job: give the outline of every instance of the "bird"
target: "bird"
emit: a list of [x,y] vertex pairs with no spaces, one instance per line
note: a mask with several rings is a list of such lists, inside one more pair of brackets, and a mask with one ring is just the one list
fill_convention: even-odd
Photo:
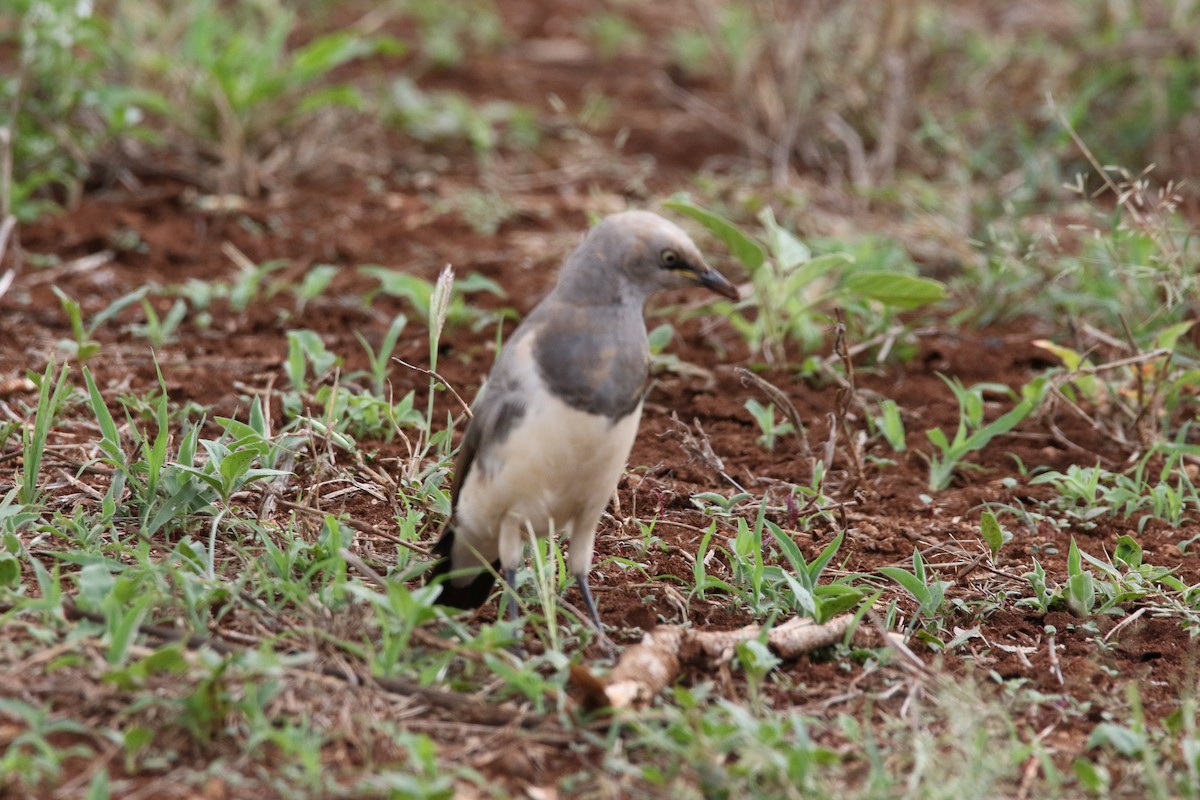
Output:
[[[507,339],[475,403],[455,464],[451,487],[451,515],[432,551],[436,559],[427,580],[441,582],[440,605],[463,609],[478,608],[488,599],[498,573],[514,588],[517,568],[523,562],[526,531],[540,538],[552,534],[567,539],[567,564],[597,631],[604,632],[588,580],[599,519],[616,489],[638,431],[650,361],[644,310],[648,297],[661,290],[699,285],[730,299],[739,299],[738,289],[707,263],[690,237],[677,225],[652,211],[630,210],[603,218],[564,261],[556,285]],[[509,604],[510,619],[516,616],[515,604]]]

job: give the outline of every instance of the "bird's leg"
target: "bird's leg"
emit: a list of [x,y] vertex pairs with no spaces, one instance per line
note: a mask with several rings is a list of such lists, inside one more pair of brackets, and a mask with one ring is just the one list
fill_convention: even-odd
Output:
[[615,656],[618,650],[615,644],[604,631],[590,588],[586,571],[576,575],[576,580],[592,622],[596,629],[601,644],[610,656]]
[[507,612],[511,622],[517,619],[517,572],[516,567],[508,567],[504,572],[504,590],[500,595],[500,605],[498,618],[502,618]]
[[576,575],[576,581],[584,600],[586,608],[597,630],[603,635],[603,628],[590,588],[586,572]]

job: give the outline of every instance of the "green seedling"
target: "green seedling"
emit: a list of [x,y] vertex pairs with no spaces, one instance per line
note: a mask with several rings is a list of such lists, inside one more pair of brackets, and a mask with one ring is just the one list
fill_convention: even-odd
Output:
[[981,512],[980,529],[980,536],[989,549],[992,559],[994,560],[1002,546],[1013,538],[1011,533],[1005,531],[999,523],[994,513],[988,510]]
[[337,385],[319,387],[314,396],[315,401],[325,407],[322,418],[328,427],[355,439],[370,439],[391,441],[400,427],[425,429],[427,423],[421,411],[415,408],[415,391],[410,391],[398,402],[393,404],[386,399],[369,393],[354,392]]
[[119,298],[97,314],[87,325],[83,323],[81,306],[55,285],[52,289],[58,297],[71,325],[73,340],[63,340],[58,344],[62,349],[83,363],[98,353],[102,346],[92,338],[99,327],[117,316],[129,306],[142,300],[148,291],[148,287],[143,287]]
[[1020,397],[1014,408],[990,423],[983,424],[983,391],[990,390],[1013,394],[1007,387],[993,384],[980,384],[967,389],[958,379],[941,376],[954,393],[959,403],[959,424],[952,441],[939,429],[931,429],[925,433],[936,449],[927,456],[930,472],[929,487],[933,492],[947,488],[965,457],[984,448],[996,436],[1010,432],[1038,408],[1050,385],[1046,377],[1038,377],[1021,388]]
[[755,399],[751,398],[745,402],[744,406],[750,413],[758,425],[760,432],[757,442],[770,451],[774,450],[778,438],[787,434],[794,432],[795,428],[791,422],[777,420],[775,407],[773,403],[769,403],[765,406]]
[[385,294],[405,300],[427,326],[434,318],[436,309],[440,309],[442,319],[438,334],[448,325],[454,327],[467,323],[477,331],[496,319],[496,315],[468,305],[465,300],[466,295],[482,292],[501,298],[505,297],[503,290],[496,282],[477,273],[472,274],[460,281],[454,281],[452,269],[449,294],[435,305],[434,298],[437,284],[412,274],[380,266],[369,265],[358,268],[360,273],[379,280],[379,290]]
[[1026,598],[1018,601],[1018,605],[1029,606],[1043,614],[1050,610],[1057,598],[1057,593],[1054,587],[1048,583],[1045,570],[1037,559],[1033,558],[1033,569],[1023,576],[1029,583],[1034,594],[1033,598]]
[[56,0],[8,0],[0,14],[0,37],[4,41],[6,56],[5,76],[0,82],[0,149],[5,167],[0,169],[0,221],[31,222],[62,204],[73,208],[83,192],[83,185],[101,151],[123,137],[154,138],[149,129],[142,126],[146,109],[161,109],[167,104],[156,92],[129,86],[130,75],[119,68],[123,53],[113,29],[113,14],[96,9],[93,4]]
[[948,581],[937,580],[933,574],[927,570],[926,564],[919,550],[915,549],[912,560],[913,568],[911,572],[899,567],[888,566],[877,568],[880,573],[892,579],[908,592],[918,603],[918,615],[926,619],[937,619],[945,600],[945,590],[953,584]]
[[22,434],[23,463],[17,499],[20,504],[31,509],[40,506],[43,492],[39,484],[39,475],[46,450],[49,433],[69,394],[69,386],[67,382],[69,367],[65,365],[58,372],[55,380],[55,363],[52,357],[38,382],[38,402],[32,426],[24,428]]
[[[1190,447],[1157,446],[1143,457],[1131,474],[1115,473],[1099,467],[1069,466],[1065,472],[1053,471],[1041,473],[1030,480],[1031,485],[1047,484],[1054,487],[1058,494],[1045,504],[1082,527],[1093,528],[1101,518],[1118,516],[1127,520],[1137,514],[1139,532],[1149,522],[1156,519],[1177,527],[1184,523],[1188,514],[1200,511],[1200,497],[1186,469],[1182,468],[1181,457]],[[1148,474],[1153,459],[1165,453],[1166,457],[1156,475]]]
[[374,350],[364,336],[358,331],[353,332],[367,355],[370,367],[369,372],[372,384],[372,389],[375,396],[381,398],[385,396],[387,385],[387,375],[389,363],[400,336],[407,324],[407,317],[403,314],[398,314],[392,321],[380,344],[378,351]]
[[754,498],[754,495],[747,492],[738,492],[728,497],[714,492],[705,492],[692,495],[690,499],[693,505],[708,515],[717,515],[725,517],[731,516],[733,508],[740,503]]
[[901,453],[907,450],[906,433],[899,406],[894,400],[884,399],[879,403],[880,415],[874,418],[875,429],[883,433],[884,437],[894,452]]
[[[537,114],[531,109],[502,100],[493,100],[481,103],[473,98],[452,91],[431,91],[421,88],[410,77],[402,76],[391,83],[381,102],[383,117],[416,140],[432,144],[468,143],[478,157],[486,157],[503,144],[529,149],[536,147],[541,137]],[[448,207],[456,205],[466,221],[478,232],[490,230],[517,211],[511,200],[492,191],[474,191],[460,194]]]
[[212,0],[190,3],[178,18],[149,12],[128,22],[141,27],[136,54],[142,68],[166,85],[177,101],[167,121],[208,149],[219,159],[227,173],[238,177],[236,191],[257,194],[264,169],[251,167],[266,160],[269,137],[280,131],[293,131],[320,111],[338,107],[365,107],[364,95],[352,85],[330,81],[331,72],[346,64],[376,54],[400,54],[404,46],[392,37],[353,30],[339,30],[305,37],[303,44],[296,45],[298,13],[276,2],[228,8]]
[[309,389],[309,367],[315,379],[320,380],[336,366],[341,363],[341,359],[327,350],[319,335],[310,329],[287,331],[288,353],[284,366],[285,372],[292,386],[297,392],[306,393]]
[[293,290],[296,300],[296,314],[302,314],[310,302],[320,296],[327,288],[339,271],[338,267],[328,264],[318,264],[310,268],[305,274],[299,285],[295,286]]
[[153,347],[159,348],[173,341],[176,333],[188,310],[188,306],[184,298],[177,298],[164,316],[160,317],[149,300],[142,298],[141,303],[146,322],[131,324],[130,329],[133,334],[147,339]]
[[30,785],[38,785],[43,781],[59,778],[67,764],[75,759],[92,757],[93,752],[82,744],[63,745],[61,740],[84,742],[96,734],[91,729],[54,711],[48,703],[44,706],[36,706],[19,699],[6,697],[0,699],[0,714],[19,723],[19,727],[0,755],[0,773],[8,779],[21,779]]

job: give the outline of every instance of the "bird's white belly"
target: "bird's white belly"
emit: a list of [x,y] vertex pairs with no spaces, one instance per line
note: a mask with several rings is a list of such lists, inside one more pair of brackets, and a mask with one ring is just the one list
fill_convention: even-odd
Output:
[[459,529],[470,537],[485,558],[495,557],[492,551],[501,523],[510,518],[523,527],[528,525],[537,536],[546,536],[552,531],[563,534],[579,518],[598,517],[617,486],[637,433],[641,408],[615,423],[606,418],[579,411],[550,396],[545,401],[527,409],[524,418],[503,443],[485,455],[470,472],[459,501]]

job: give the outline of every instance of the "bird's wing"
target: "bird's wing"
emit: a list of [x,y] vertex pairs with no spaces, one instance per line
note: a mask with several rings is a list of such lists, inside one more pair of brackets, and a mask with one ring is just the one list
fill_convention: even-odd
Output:
[[609,309],[560,309],[558,313],[547,315],[532,345],[539,380],[556,397],[571,407],[589,414],[607,417],[614,423],[631,413],[640,405],[648,373],[649,359],[645,328],[640,309],[613,308]]
[[[506,352],[496,366],[482,394],[476,403],[455,463],[454,477],[451,484],[452,511],[456,509],[460,492],[476,463],[487,458],[488,453],[503,442],[524,417],[527,409],[527,389],[521,379],[522,365],[517,362],[524,349],[513,348],[511,352]],[[510,341],[510,346],[518,344],[515,338]]]

